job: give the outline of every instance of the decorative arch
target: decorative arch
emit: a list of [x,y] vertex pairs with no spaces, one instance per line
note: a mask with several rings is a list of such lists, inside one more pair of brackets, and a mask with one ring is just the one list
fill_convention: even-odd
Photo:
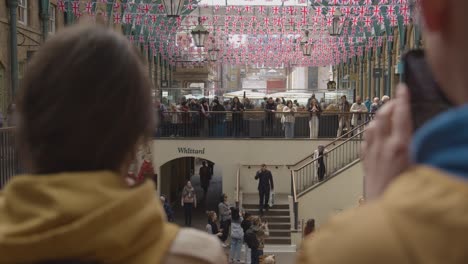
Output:
[[194,156],[182,156],[168,161],[164,163],[160,166],[160,176],[158,180],[158,187],[161,195],[165,195],[171,198],[169,199],[173,201],[179,198],[180,192],[188,180],[192,181],[196,189],[200,189],[199,177],[198,172],[202,162],[206,161],[212,172],[213,172],[215,164],[212,160]]

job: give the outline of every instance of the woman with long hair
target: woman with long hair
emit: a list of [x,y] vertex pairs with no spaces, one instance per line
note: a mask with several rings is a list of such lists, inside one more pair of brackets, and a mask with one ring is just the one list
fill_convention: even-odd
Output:
[[226,194],[222,194],[220,199],[220,203],[218,205],[218,209],[220,217],[220,221],[221,227],[223,231],[223,235],[221,239],[223,243],[222,245],[223,247],[227,247],[226,242],[230,233],[231,219],[231,212],[230,207],[228,203],[228,198]]
[[308,106],[309,118],[310,137],[311,139],[318,138],[319,124],[319,118],[322,111],[320,105],[314,97],[310,101],[310,105]]
[[243,241],[244,233],[242,225],[243,219],[240,215],[240,212],[238,208],[232,207],[231,210],[231,214],[232,218],[231,223],[231,240],[230,259],[232,263],[233,263],[235,259],[239,263],[241,262],[240,258]]
[[303,234],[304,238],[305,237],[314,233],[315,231],[315,219],[309,219],[306,223]]
[[221,238],[223,234],[222,229],[219,229],[217,222],[217,214],[213,211],[208,211],[207,214],[208,218],[208,222],[206,226],[206,230],[208,234],[214,235],[220,239],[222,239]]
[[193,186],[192,185],[191,181],[187,181],[187,182],[183,189],[182,194],[181,204],[184,209],[185,217],[185,225],[190,227],[192,224],[192,216],[193,208],[197,208],[197,198],[195,190]]
[[210,263],[226,263],[218,241],[205,233],[188,229],[182,229],[166,221],[161,203],[155,198],[153,181],[147,179],[129,187],[125,178],[139,146],[149,140],[154,131],[154,111],[151,98],[151,82],[138,50],[123,36],[111,29],[96,25],[79,25],[67,28],[48,39],[30,61],[17,96],[17,122],[16,133],[19,151],[29,174],[14,176],[4,188],[0,201],[0,263],[124,263],[128,264],[161,263],[175,263],[182,258],[188,263],[200,263],[196,252],[191,248],[201,241],[210,249],[205,251],[205,258]]

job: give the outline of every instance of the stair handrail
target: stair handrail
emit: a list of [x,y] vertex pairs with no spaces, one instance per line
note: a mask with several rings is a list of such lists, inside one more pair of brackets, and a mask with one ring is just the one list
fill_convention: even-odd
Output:
[[239,208],[240,206],[240,166],[237,171],[236,180],[236,193],[235,200],[236,198],[235,204],[236,202],[236,207]]
[[291,194],[293,201],[293,213],[294,211],[293,219],[294,229],[297,230],[298,226],[298,211],[297,192],[295,178],[295,171],[293,170],[291,170]]
[[[375,113],[368,113],[367,116],[368,117],[366,121],[358,126],[354,127],[353,129],[346,133],[335,139],[331,142],[324,146],[326,148],[330,146],[335,145],[338,141],[342,141],[343,139],[348,138],[348,136],[353,134],[357,131],[368,125],[370,121],[371,121],[374,114]],[[295,167],[310,158],[310,155],[297,162],[296,164],[290,165],[290,167]]]
[[358,137],[361,138],[361,137],[365,131],[365,129],[363,129],[363,130],[349,138],[343,141],[339,144],[328,150],[326,154],[322,155],[319,156],[310,161],[297,169],[291,169],[294,171],[298,171],[311,164],[317,161],[318,161],[318,159],[325,155],[325,156],[329,154],[331,152],[335,150],[341,146],[352,140],[353,140]]
[[[298,196],[296,184],[296,180],[297,176],[296,172],[309,165],[313,163],[318,161],[319,158],[323,156],[324,155],[319,155],[321,156],[317,157],[305,165],[298,169],[291,169],[291,190],[294,202],[293,204],[294,216],[294,226],[297,231],[298,225],[298,216],[299,218],[298,209]],[[362,136],[365,130],[364,128],[363,130],[342,142],[338,145],[329,150],[326,155],[330,154],[333,150],[334,151],[341,146],[352,140],[354,140],[357,138],[362,139]],[[303,192],[301,193],[305,193],[311,190],[310,188],[305,188]],[[313,183],[310,187],[314,187]]]

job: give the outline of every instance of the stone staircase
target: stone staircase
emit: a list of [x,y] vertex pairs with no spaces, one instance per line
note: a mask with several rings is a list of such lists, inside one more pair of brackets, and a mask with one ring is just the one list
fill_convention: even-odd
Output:
[[[286,202],[281,203],[281,201],[267,211],[264,211],[263,217],[268,223],[270,234],[270,236],[265,240],[265,244],[270,245],[291,245],[291,220],[290,215],[289,204]],[[254,203],[249,201],[245,201],[242,206],[245,211],[253,215],[259,215],[259,207],[258,202]]]

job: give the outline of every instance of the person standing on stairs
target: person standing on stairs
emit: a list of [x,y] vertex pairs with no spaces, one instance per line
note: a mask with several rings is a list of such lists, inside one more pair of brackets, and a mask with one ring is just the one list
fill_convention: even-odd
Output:
[[227,240],[230,233],[231,220],[232,216],[231,215],[231,211],[230,207],[228,203],[228,198],[226,194],[222,194],[221,197],[220,202],[218,205],[218,209],[220,217],[220,223],[223,234],[221,237],[221,241],[223,242],[222,246],[227,248],[226,240]]
[[328,152],[323,145],[319,145],[317,150],[315,150],[313,158],[317,158],[316,165],[317,165],[317,169],[318,181],[321,182],[324,180],[326,173],[326,162],[327,152]]
[[258,188],[259,194],[259,206],[260,214],[263,215],[263,209],[264,209],[268,210],[269,208],[268,202],[269,202],[270,191],[274,190],[274,184],[272,174],[267,168],[265,164],[261,164],[261,170],[257,172],[256,177],[255,175],[255,180],[259,180]]

